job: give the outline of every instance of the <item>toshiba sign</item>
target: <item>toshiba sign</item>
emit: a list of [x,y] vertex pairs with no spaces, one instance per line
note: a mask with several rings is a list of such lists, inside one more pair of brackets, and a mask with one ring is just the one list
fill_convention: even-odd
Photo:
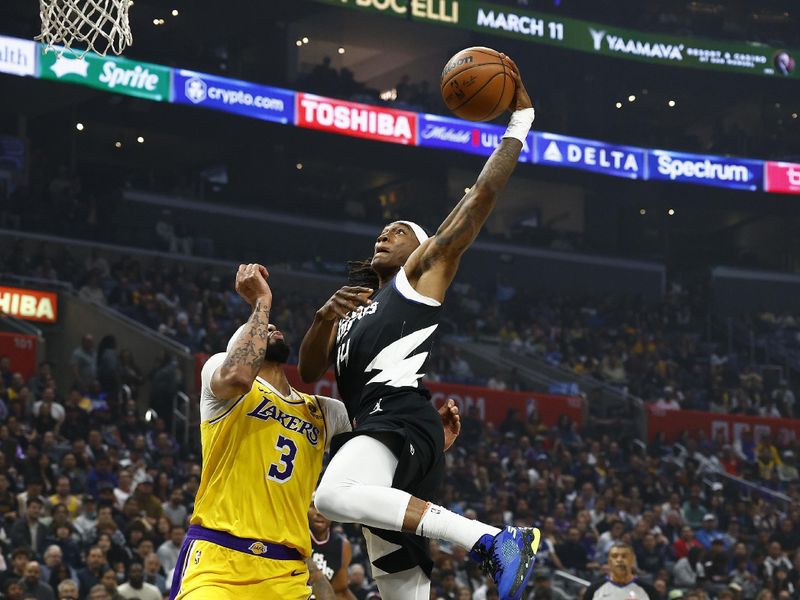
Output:
[[417,133],[416,113],[405,111],[386,109],[381,107],[349,102],[301,93],[297,93],[296,117],[298,126],[362,138],[409,145],[416,145]]
[[49,323],[55,323],[57,319],[57,293],[0,286],[0,312],[25,320]]

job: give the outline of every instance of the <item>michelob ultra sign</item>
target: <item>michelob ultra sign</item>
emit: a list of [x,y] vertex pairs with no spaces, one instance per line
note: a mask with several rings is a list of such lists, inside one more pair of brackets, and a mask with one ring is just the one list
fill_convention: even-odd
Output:
[[57,323],[57,294],[54,292],[8,287],[0,285],[0,312],[24,320],[48,323]]

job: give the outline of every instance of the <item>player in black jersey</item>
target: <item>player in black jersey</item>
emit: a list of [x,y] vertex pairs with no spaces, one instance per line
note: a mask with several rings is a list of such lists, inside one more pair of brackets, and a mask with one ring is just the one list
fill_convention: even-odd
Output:
[[434,496],[444,476],[443,452],[459,432],[460,424],[455,406],[436,413],[427,391],[420,385],[445,295],[457,272],[461,256],[474,241],[516,165],[534,117],[533,107],[514,62],[502,57],[516,81],[516,93],[509,108],[513,111],[508,129],[476,181],[431,238],[413,221],[389,223],[378,236],[369,266],[378,290],[353,285],[340,290],[318,311],[300,349],[299,372],[305,382],[316,381],[334,363],[338,385],[354,430],[333,439],[331,449],[333,456],[314,497],[317,509],[333,521],[363,523],[369,558],[383,600],[427,600],[429,596],[431,563],[424,538],[439,538],[465,546],[497,583],[500,598],[516,600],[521,596],[531,572],[541,536],[537,528],[508,528],[502,530],[461,516],[422,499]]
[[333,531],[331,525],[331,521],[324,517],[313,504],[309,507],[308,516],[312,550],[311,559],[320,571],[330,582],[337,600],[357,600],[348,587],[348,568],[350,564],[352,553],[350,541],[344,536]]

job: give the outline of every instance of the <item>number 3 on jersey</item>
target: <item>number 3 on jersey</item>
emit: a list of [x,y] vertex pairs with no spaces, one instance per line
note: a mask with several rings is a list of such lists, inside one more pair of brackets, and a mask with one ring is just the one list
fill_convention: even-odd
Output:
[[281,453],[280,460],[280,464],[271,463],[267,475],[267,479],[280,483],[284,483],[290,479],[292,475],[294,467],[294,463],[297,453],[297,447],[295,443],[292,439],[279,435],[275,447]]

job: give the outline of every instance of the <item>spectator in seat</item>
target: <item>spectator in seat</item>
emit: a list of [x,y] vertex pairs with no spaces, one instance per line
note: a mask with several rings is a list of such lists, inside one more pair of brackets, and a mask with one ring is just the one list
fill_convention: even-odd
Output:
[[170,539],[161,544],[156,552],[165,571],[175,568],[180,550],[185,534],[185,529],[181,526],[174,526],[170,533]]
[[106,588],[101,584],[96,584],[91,587],[85,600],[112,600]]
[[61,582],[57,588],[57,596],[58,600],[79,600],[77,583],[69,579]]
[[676,562],[673,568],[673,584],[678,587],[685,588],[692,588],[705,579],[705,573],[702,561],[704,554],[704,548],[693,547],[689,551],[687,556]]
[[576,527],[570,527],[567,533],[566,539],[563,543],[556,546],[556,552],[564,568],[573,573],[582,573],[587,570],[589,561],[586,549],[584,545],[580,543],[580,533]]
[[44,553],[44,563],[41,567],[42,579],[49,582],[52,582],[52,576],[63,566],[67,567],[69,574],[69,578],[77,581],[77,574],[74,569],[63,562],[63,552],[57,544],[53,544],[48,546]]
[[161,563],[157,553],[151,553],[146,556],[144,564],[144,581],[157,587],[162,594],[167,594],[169,590],[167,587],[165,578],[161,572]]
[[114,569],[108,568],[103,573],[100,584],[104,587],[110,598],[110,600],[123,600],[123,596],[120,595],[118,591],[117,578]]
[[33,497],[28,500],[26,515],[17,519],[11,529],[10,536],[12,545],[16,547],[23,546],[31,549],[35,557],[38,556],[45,550],[46,527],[40,520],[43,510],[43,503],[39,498]]
[[88,389],[90,383],[95,379],[97,374],[96,363],[96,353],[94,347],[94,339],[92,335],[88,333],[83,336],[80,345],[73,350],[71,362],[74,380],[81,390]]
[[535,573],[533,590],[528,597],[531,600],[570,600],[570,596],[557,587],[552,586],[551,578],[546,570],[541,570]]
[[162,505],[158,498],[154,495],[153,490],[154,481],[151,475],[146,475],[136,487],[132,497],[136,499],[139,507],[144,513],[147,519],[154,524],[163,513]]
[[128,569],[128,580],[117,588],[119,595],[128,600],[135,598],[139,600],[162,600],[162,596],[157,587],[144,581],[144,571],[141,562],[132,562]]
[[703,522],[704,517],[708,512],[706,507],[701,503],[700,488],[698,485],[693,485],[690,490],[690,498],[683,503],[682,512],[684,519],[688,525],[694,529],[701,527]]
[[92,546],[87,555],[86,562],[86,566],[78,572],[79,587],[83,590],[89,590],[100,582],[103,572],[108,568],[105,556],[99,546]]
[[46,583],[41,580],[41,569],[39,564],[34,560],[28,562],[25,568],[24,576],[20,581],[23,591],[26,596],[30,595],[37,600],[56,600],[55,594],[52,588]]
[[717,530],[717,519],[713,514],[709,513],[703,517],[703,526],[696,534],[696,538],[706,549],[710,549],[714,541],[719,540],[727,547],[728,540],[723,532]]
[[54,507],[60,504],[65,506],[71,519],[75,519],[80,513],[81,502],[78,497],[71,493],[70,486],[70,479],[66,476],[62,475],[57,478],[56,482],[55,493],[49,499],[50,504]]
[[177,487],[174,487],[170,495],[169,500],[163,504],[163,510],[165,515],[173,526],[184,526],[188,516],[188,512],[185,505],[182,503],[183,497],[181,490]]
[[786,554],[783,550],[780,543],[776,541],[769,543],[767,556],[764,561],[763,567],[766,578],[772,578],[775,572],[778,568],[783,567],[788,571],[792,570],[792,565]]
[[6,570],[0,572],[0,589],[5,589],[10,582],[16,582],[24,577],[26,565],[34,558],[29,548],[25,547],[17,547],[11,553],[11,557],[10,564]]
[[6,584],[4,589],[5,593],[5,599],[10,600],[29,600],[32,596],[25,597],[24,589],[19,581],[11,581]]

